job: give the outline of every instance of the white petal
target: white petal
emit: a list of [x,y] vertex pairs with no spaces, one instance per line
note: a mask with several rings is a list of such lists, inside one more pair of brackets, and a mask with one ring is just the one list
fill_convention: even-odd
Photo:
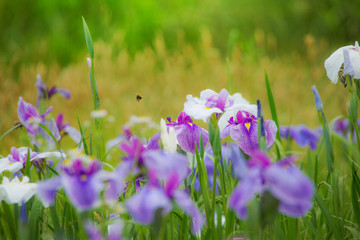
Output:
[[357,51],[353,50],[349,50],[349,52],[350,60],[354,70],[354,76],[352,76],[356,79],[360,79],[360,53]]
[[[37,155],[33,158],[32,157],[31,161],[38,159],[46,158],[50,158],[55,157],[53,158],[60,159],[61,157],[61,153],[57,151],[53,151],[55,152],[44,152]],[[66,156],[63,152],[62,154],[65,159],[66,157]]]
[[70,126],[66,126],[64,130],[64,132],[68,134],[70,138],[72,138],[76,143],[80,143],[81,139],[81,133],[75,128]]
[[0,198],[3,198],[7,203],[11,204],[18,203],[16,204],[21,204],[27,202],[36,192],[37,184],[33,183],[28,183],[29,179],[28,177],[24,176],[23,180],[21,183],[17,177],[16,177],[10,182],[9,183],[7,178],[3,178],[3,182],[0,186],[1,191],[0,192],[1,195]]
[[194,98],[190,95],[188,95],[187,98],[188,101],[184,103],[184,112],[191,117],[195,119],[198,119],[202,120],[206,122],[209,117],[214,113],[222,113],[222,110],[218,108],[206,108],[205,103],[205,101],[202,101],[197,98]]
[[238,93],[236,93],[232,95],[232,97],[234,100],[234,104],[249,104],[249,103],[246,99],[242,97],[242,94]]
[[2,171],[7,171],[16,172],[23,168],[23,164],[19,162],[11,162],[6,158],[2,158],[4,159],[0,159],[0,173],[4,172]]
[[168,132],[166,124],[164,119],[161,119],[160,123],[161,131],[161,140],[163,144],[164,149],[170,152],[176,152],[177,146],[177,141],[174,127],[170,127]]
[[203,90],[200,94],[200,99],[203,100],[207,99],[212,96],[214,95],[218,95],[218,93],[210,89],[205,89],[207,90]]
[[326,59],[324,63],[324,66],[326,70],[328,78],[330,79],[332,83],[336,84],[338,81],[338,73],[340,69],[341,66],[344,62],[343,50],[346,49],[350,49],[354,47],[352,46],[346,46],[338,49],[333,53],[331,54],[329,58]]

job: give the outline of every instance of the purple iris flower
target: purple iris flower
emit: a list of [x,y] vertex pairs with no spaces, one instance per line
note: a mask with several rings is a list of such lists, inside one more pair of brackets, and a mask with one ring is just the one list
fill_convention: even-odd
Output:
[[143,153],[145,153],[147,149],[146,148],[143,143],[137,136],[133,136],[126,142],[122,142],[119,146],[122,151],[127,155],[123,157],[123,160],[126,161],[136,162],[140,165],[143,165],[144,160],[143,159]]
[[18,115],[19,119],[22,124],[26,129],[28,133],[32,138],[33,144],[40,145],[36,137],[39,136],[44,139],[47,144],[53,146],[54,144],[52,137],[43,129],[38,125],[41,124],[46,125],[52,133],[56,140],[59,141],[61,137],[60,136],[59,131],[54,120],[55,119],[47,120],[44,118],[53,110],[51,106],[44,114],[40,115],[35,107],[31,104],[26,102],[20,96],[18,104]]
[[185,113],[186,112],[182,112],[178,115],[177,122],[173,121],[172,122],[170,117],[166,118],[169,122],[168,126],[172,126],[174,127],[176,136],[178,143],[183,150],[195,154],[195,142],[198,147],[199,147],[200,136],[202,135],[204,148],[208,140],[208,133],[205,129],[201,128],[195,124],[194,125],[193,121],[190,116]]
[[283,138],[287,139],[291,138],[292,139],[301,147],[309,146],[311,150],[315,150],[320,139],[321,132],[316,130],[313,130],[302,124],[301,125],[295,126],[291,126],[287,127],[283,126],[280,127],[280,136]]
[[54,86],[50,89],[46,86],[44,82],[42,82],[40,75],[37,75],[37,81],[35,85],[36,86],[38,90],[37,101],[37,107],[39,107],[40,101],[42,99],[50,99],[55,93],[62,95],[67,99],[69,99],[71,96],[70,92],[67,90],[63,88],[57,88]]
[[31,104],[26,102],[20,96],[18,104],[18,114],[20,122],[21,122],[31,136],[34,136],[39,133],[40,129],[39,124],[45,124],[45,117],[52,111],[52,107],[49,108],[44,114],[40,115],[35,107]]
[[186,213],[192,217],[192,233],[199,233],[204,223],[203,216],[189,196],[184,191],[178,190],[179,184],[181,182],[181,178],[176,171],[170,172],[162,185],[158,179],[155,171],[149,171],[149,181],[141,190],[125,202],[126,206],[131,216],[137,221],[143,224],[149,224],[154,221],[155,212],[160,211],[161,215],[165,215],[171,211],[174,201]]
[[80,143],[81,139],[81,134],[78,130],[71,126],[70,126],[69,122],[64,123],[64,118],[63,114],[58,114],[57,118],[56,119],[56,125],[60,133],[62,131],[75,141],[76,143]]
[[[245,111],[238,111],[236,115],[236,120],[232,116],[228,122],[229,123],[221,132],[219,137],[224,138],[229,135],[233,140],[237,142],[242,151],[248,155],[252,155],[252,153],[258,149],[258,131],[257,120],[255,116]],[[266,140],[267,148],[270,148],[274,142],[276,137],[277,128],[275,122],[271,120],[264,121],[265,136]]]
[[50,166],[53,163],[50,159],[51,157],[59,159],[63,154],[63,157],[66,157],[66,155],[57,151],[53,152],[44,152],[40,153],[34,152],[29,148],[25,147],[18,148],[12,147],[11,150],[11,154],[10,154],[5,158],[0,159],[0,173],[7,170],[15,173],[15,171],[17,176],[21,175],[19,171],[20,170],[24,168],[25,168],[26,162],[28,158],[28,151],[30,155],[29,157],[30,163],[33,164],[39,165],[45,158],[49,158],[48,162],[49,161]]
[[118,167],[116,168],[114,172],[108,173],[103,173],[103,175],[107,175],[105,179],[107,181],[108,185],[104,195],[106,202],[110,204],[116,202],[122,193],[123,194],[126,190],[128,185],[129,184],[123,180],[127,177],[127,176],[131,170],[132,166],[132,162],[123,161],[125,162],[120,163]]
[[93,160],[84,165],[85,160],[80,158],[76,158],[68,165],[62,165],[62,174],[54,178],[39,182],[38,189],[38,196],[46,206],[50,205],[54,203],[56,193],[59,188],[63,187],[66,194],[74,206],[75,206],[81,211],[92,209],[99,204],[100,196],[100,192],[104,186],[103,182],[105,177],[101,169],[101,164],[99,161]]
[[[349,135],[351,134],[351,126],[349,120],[350,119],[338,119],[333,123],[332,127],[332,130],[337,134],[342,136],[347,139],[349,139]],[[353,141],[355,142],[357,141],[356,136],[355,130],[354,128],[352,135],[353,133]],[[360,122],[358,119],[357,123],[360,128]]]
[[170,174],[176,172],[178,176],[180,181],[181,181],[191,173],[191,171],[187,165],[187,158],[185,155],[178,153],[173,153],[165,151],[161,151],[149,150],[144,155],[144,164],[148,171],[155,172],[158,179],[163,180],[168,179]]
[[312,208],[312,200],[314,192],[314,187],[312,182],[307,176],[303,174],[299,168],[292,164],[294,158],[289,158],[273,163],[269,157],[263,152],[258,151],[253,153],[252,158],[248,162],[249,168],[246,174],[233,191],[229,199],[229,205],[241,219],[247,219],[247,204],[254,198],[256,194],[261,194],[266,191],[269,191],[275,198],[279,200],[279,205],[278,210],[284,214],[293,217],[300,217],[307,213]]

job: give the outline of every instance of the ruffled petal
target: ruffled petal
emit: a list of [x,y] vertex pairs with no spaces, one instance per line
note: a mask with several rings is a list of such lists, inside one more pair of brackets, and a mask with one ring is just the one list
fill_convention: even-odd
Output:
[[324,66],[326,70],[328,78],[330,79],[332,83],[336,84],[338,81],[339,76],[338,73],[341,67],[344,62],[344,58],[343,51],[345,49],[350,49],[354,47],[350,45],[351,46],[348,46],[342,47],[338,49],[327,58],[324,63]]
[[255,197],[255,194],[262,192],[262,184],[260,174],[260,169],[256,168],[251,169],[233,191],[229,199],[229,203],[228,204],[231,209],[236,213],[239,218],[243,219],[247,219],[247,206],[250,201]]

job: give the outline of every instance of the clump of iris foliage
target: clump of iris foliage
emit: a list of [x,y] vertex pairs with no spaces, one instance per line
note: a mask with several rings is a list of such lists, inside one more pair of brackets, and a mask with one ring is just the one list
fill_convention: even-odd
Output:
[[[12,147],[7,156],[0,159],[1,182],[0,187],[0,235],[1,239],[194,239],[360,239],[360,209],[359,205],[360,183],[358,175],[360,141],[357,104],[360,97],[359,79],[360,75],[360,49],[358,43],[338,49],[324,62],[329,79],[336,84],[339,79],[351,94],[348,116],[342,116],[328,123],[325,117],[326,112],[316,86],[312,88],[315,99],[314,111],[318,112],[320,128],[311,129],[304,125],[292,126],[279,125],[269,80],[265,79],[272,116],[263,116],[261,103],[251,104],[238,93],[232,95],[224,88],[218,93],[209,89],[202,91],[199,97],[187,96],[183,111],[175,118],[161,119],[159,132],[148,139],[133,133],[131,125],[124,125],[124,134],[107,142],[103,135],[103,119],[107,112],[101,108],[94,71],[94,51],[89,29],[83,20],[86,43],[90,56],[88,62],[94,110],[91,114],[93,120],[89,126],[83,126],[78,120],[78,126],[69,126],[61,113],[55,118],[51,115],[52,107],[48,107],[48,101],[55,93],[70,99],[70,92],[62,88],[48,88],[38,75],[36,84],[38,91],[36,107],[20,97],[18,104],[18,123],[0,137],[1,142],[10,131],[26,131],[32,146]],[[61,140],[68,137],[74,140],[74,149],[62,149]],[[301,152],[295,151],[292,141],[305,150]],[[196,121],[205,121],[207,129],[201,128]],[[113,159],[117,150],[122,152],[121,158]],[[134,120],[134,124],[149,121],[142,118]]]

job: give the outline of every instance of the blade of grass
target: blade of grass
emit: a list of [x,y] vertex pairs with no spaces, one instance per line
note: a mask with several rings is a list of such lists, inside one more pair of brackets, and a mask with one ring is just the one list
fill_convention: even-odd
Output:
[[35,198],[31,208],[28,221],[29,225],[30,232],[29,236],[29,240],[34,239],[40,239],[40,230],[39,225],[40,217],[42,210],[42,202],[36,198]]
[[89,153],[85,138],[84,133],[82,129],[81,124],[79,118],[77,118],[80,132],[81,134],[81,141],[84,147],[84,151],[86,155],[89,155]]
[[18,124],[14,126],[8,130],[3,134],[0,136],[0,140],[4,139],[3,138],[14,130],[21,126],[21,124]]
[[279,132],[280,127],[277,115],[275,103],[272,92],[271,85],[270,86],[268,75],[266,71],[265,72],[265,81],[268,98],[270,110],[271,112],[272,118],[274,121],[278,129],[277,134],[276,132],[276,137],[279,142],[281,142],[280,131]]
[[340,229],[339,229],[341,225],[338,222],[332,215],[329,210],[325,203],[320,194],[316,191],[315,194],[315,199],[319,206],[323,215],[328,226],[329,232],[333,232],[335,239],[340,240],[344,239],[344,236],[342,236]]

